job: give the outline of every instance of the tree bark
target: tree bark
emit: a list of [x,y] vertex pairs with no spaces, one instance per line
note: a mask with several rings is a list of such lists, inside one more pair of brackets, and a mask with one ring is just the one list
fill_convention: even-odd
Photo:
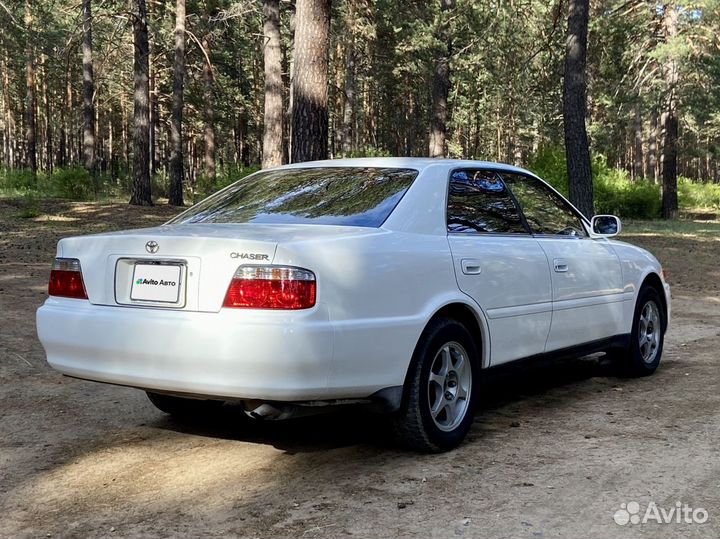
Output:
[[134,108],[133,112],[134,126],[134,178],[133,189],[130,204],[146,206],[153,205],[151,196],[149,136],[149,46],[147,20],[147,10],[145,0],[134,0],[133,12],[134,50]]
[[634,132],[633,161],[633,179],[636,181],[641,180],[644,176],[643,164],[644,166],[643,146],[642,119],[640,105],[638,102],[635,107]]
[[280,27],[280,17],[279,0],[263,0],[264,24],[264,37],[265,41],[264,52],[264,127],[262,151],[262,167],[266,168],[283,165],[283,98],[282,57]]
[[185,54],[185,21],[186,15],[185,0],[176,0],[176,22],[174,35],[175,43],[173,90],[170,132],[171,151],[170,166],[170,182],[169,205],[184,206],[183,189],[184,166],[183,159],[183,141],[182,124],[184,100]]
[[569,199],[589,219],[593,214],[593,186],[589,146],[585,123],[587,111],[586,86],[586,70],[587,40],[589,17],[589,0],[569,0],[569,9],[563,89],[563,109],[564,133],[569,183]]
[[651,177],[654,183],[657,184],[659,180],[657,150],[658,126],[658,118],[657,111],[653,110],[651,114],[650,127],[648,142],[648,173]]
[[30,5],[30,0],[25,0],[25,28],[27,33],[26,40],[26,109],[25,113],[26,131],[26,163],[34,179],[36,179],[37,171],[37,150],[36,146],[37,134],[37,123],[36,116],[37,102],[35,88],[35,65],[33,39],[33,17]]
[[83,102],[82,114],[83,120],[83,152],[84,166],[91,174],[95,174],[96,163],[95,150],[95,129],[94,84],[92,41],[92,15],[91,0],[83,0],[82,6],[83,12],[82,70],[83,74],[83,82],[82,86]]
[[49,173],[53,173],[54,162],[53,139],[53,126],[51,114],[52,108],[49,89],[49,70],[47,62],[47,56],[42,54],[42,94],[44,113],[45,151],[45,168]]
[[449,31],[446,13],[455,7],[455,0],[441,0],[441,18],[439,24],[438,37],[442,44],[435,65],[432,94],[433,110],[429,141],[429,156],[435,158],[442,158],[447,155],[446,140],[448,115],[448,100],[450,85],[450,59],[452,46],[451,41],[451,35]]
[[330,12],[331,0],[298,0],[296,6],[293,81],[293,116],[291,161],[297,162],[326,159],[328,155],[328,76],[330,21]]
[[205,147],[204,162],[205,174],[211,183],[214,183],[216,178],[215,146],[214,109],[214,77],[212,64],[210,63],[211,53],[211,47],[208,35],[203,38],[202,45],[206,55],[206,58],[203,64],[203,72],[205,117],[204,136]]
[[[671,54],[667,59],[663,67],[666,87],[665,106],[662,125],[663,133],[663,144],[661,160],[662,176],[662,218],[667,219],[676,219],[678,215],[677,172],[677,143],[678,135],[677,100],[676,89],[678,82],[678,66],[677,61]],[[678,35],[678,22],[679,12],[674,2],[668,2],[663,6],[662,26],[663,36],[666,41]]]
[[344,88],[344,105],[342,125],[342,136],[341,140],[342,146],[342,153],[347,156],[352,153],[353,147],[354,129],[355,119],[356,97],[355,68],[356,54],[354,44],[354,38],[350,37],[346,49],[346,58]]

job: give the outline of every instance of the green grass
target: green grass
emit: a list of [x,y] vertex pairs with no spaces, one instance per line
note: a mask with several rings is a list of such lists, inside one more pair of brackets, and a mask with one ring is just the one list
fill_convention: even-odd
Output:
[[709,238],[720,238],[720,221],[695,221],[679,219],[674,221],[658,220],[646,221],[648,220],[631,220],[623,221],[623,231],[620,236],[622,240],[622,235],[645,234],[673,236],[695,236]]

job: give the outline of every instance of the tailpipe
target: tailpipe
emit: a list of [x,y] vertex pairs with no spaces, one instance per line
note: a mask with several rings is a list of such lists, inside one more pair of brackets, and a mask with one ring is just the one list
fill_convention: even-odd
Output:
[[246,414],[253,419],[272,420],[282,420],[287,419],[296,415],[298,410],[297,406],[290,404],[274,404],[264,401],[243,401],[243,409]]

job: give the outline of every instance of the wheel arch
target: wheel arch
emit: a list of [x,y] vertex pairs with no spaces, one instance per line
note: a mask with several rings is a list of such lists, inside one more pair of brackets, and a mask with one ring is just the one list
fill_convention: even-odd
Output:
[[656,290],[660,298],[661,304],[663,311],[663,322],[666,327],[662,329],[666,329],[668,321],[668,310],[667,299],[665,295],[665,291],[661,277],[656,272],[649,272],[644,278],[638,290],[638,295],[645,286],[651,287]]
[[438,318],[449,318],[457,321],[463,324],[471,334],[479,351],[480,361],[480,368],[485,368],[489,366],[490,350],[490,338],[488,325],[484,316],[480,310],[473,306],[465,302],[459,301],[455,301],[446,304],[438,308],[428,320],[426,327],[434,320]]

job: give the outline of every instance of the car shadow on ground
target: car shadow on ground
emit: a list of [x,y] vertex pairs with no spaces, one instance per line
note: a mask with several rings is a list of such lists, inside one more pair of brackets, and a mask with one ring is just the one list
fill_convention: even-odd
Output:
[[[324,413],[278,421],[254,420],[245,415],[240,405],[225,405],[217,416],[179,419],[164,416],[151,423],[152,427],[175,432],[242,442],[271,445],[290,454],[307,453],[360,445],[386,449],[399,449],[393,440],[390,421],[387,416],[380,415],[360,406],[337,406],[325,408]],[[537,362],[496,368],[485,371],[481,387],[480,407],[473,428],[482,428],[484,419],[493,414],[501,414],[505,408],[553,393],[553,407],[567,400],[583,399],[591,390],[587,387],[591,378],[619,376],[616,367],[599,354],[576,359]],[[554,394],[558,388],[564,388],[560,395]]]

